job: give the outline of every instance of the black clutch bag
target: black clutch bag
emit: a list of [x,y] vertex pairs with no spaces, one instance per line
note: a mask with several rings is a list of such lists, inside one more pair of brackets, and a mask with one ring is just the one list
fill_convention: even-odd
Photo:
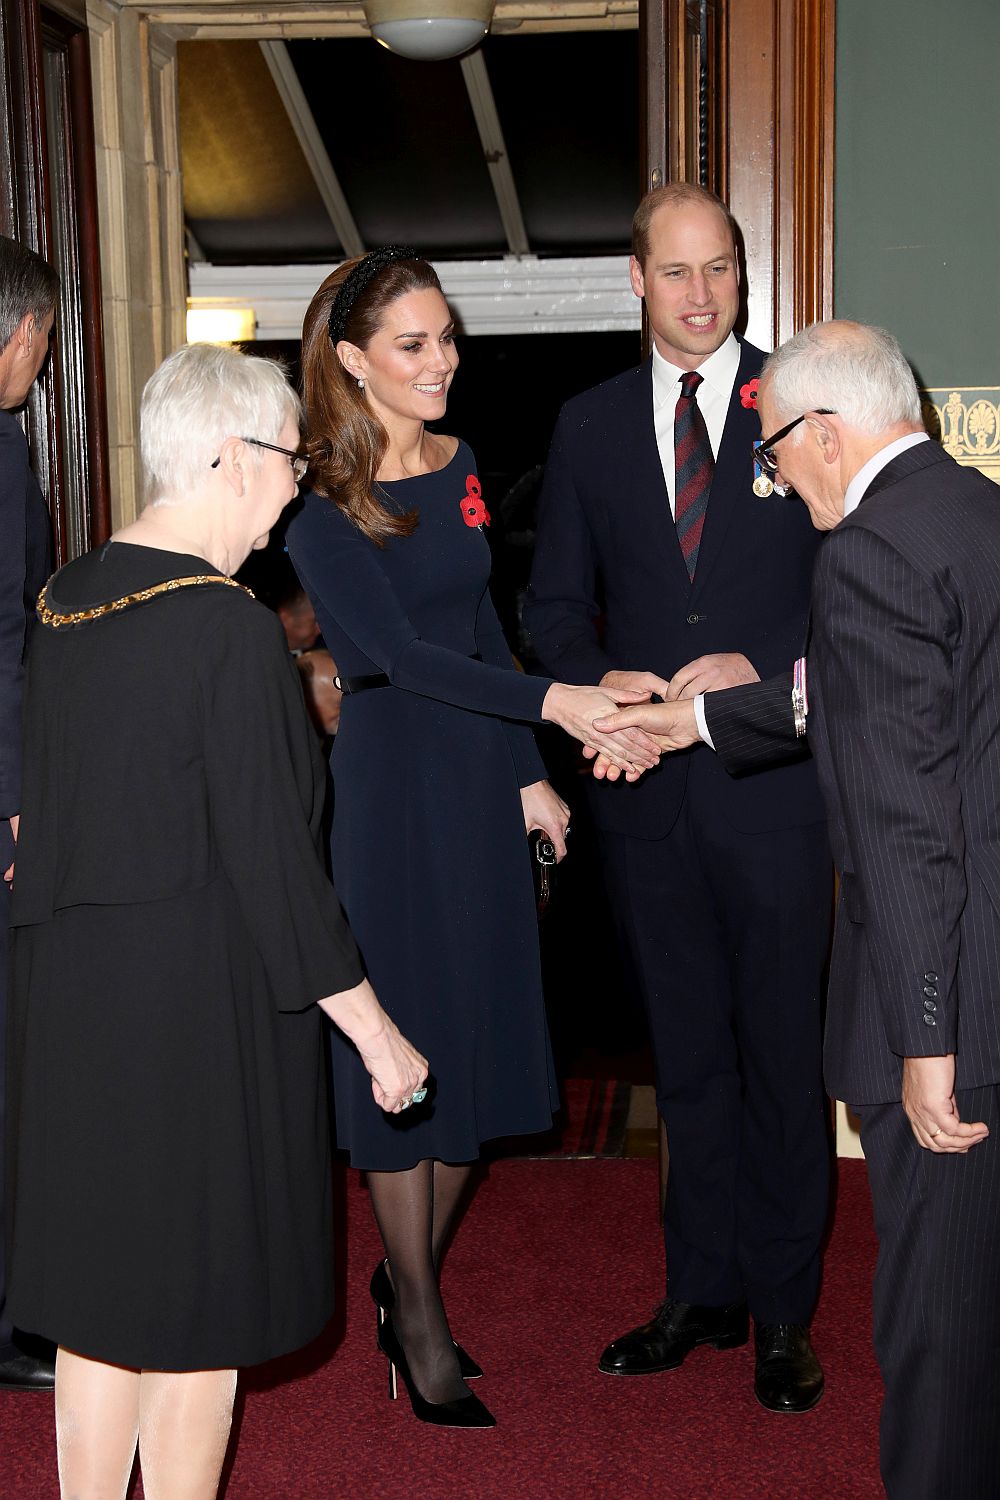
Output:
[[545,832],[537,828],[528,834],[532,855],[532,866],[534,877],[537,913],[540,918],[548,907],[551,897],[556,859],[555,847]]

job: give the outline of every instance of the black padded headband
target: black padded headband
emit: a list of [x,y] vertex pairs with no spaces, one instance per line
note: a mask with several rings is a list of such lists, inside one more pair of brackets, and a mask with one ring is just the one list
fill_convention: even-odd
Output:
[[328,324],[329,337],[334,347],[345,337],[345,327],[356,300],[375,277],[390,264],[399,261],[416,260],[420,258],[414,247],[402,245],[388,245],[369,252],[352,268],[341,285],[331,308]]

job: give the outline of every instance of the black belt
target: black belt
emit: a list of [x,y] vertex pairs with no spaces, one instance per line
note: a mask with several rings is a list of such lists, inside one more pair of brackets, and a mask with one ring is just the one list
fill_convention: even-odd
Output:
[[351,677],[335,676],[334,684],[342,693],[353,694],[369,689],[390,686],[390,679],[382,673]]
[[[391,685],[389,677],[383,673],[372,674],[349,677],[339,675],[334,678],[334,684],[342,693],[355,694],[370,689],[386,687]],[[481,662],[481,656],[477,653],[468,659]]]
[[[371,687],[391,687],[391,683],[384,672],[371,672],[366,676],[334,676],[333,683],[334,687],[339,687],[342,693],[365,693]],[[480,661],[484,658],[478,652],[468,657],[468,661]]]

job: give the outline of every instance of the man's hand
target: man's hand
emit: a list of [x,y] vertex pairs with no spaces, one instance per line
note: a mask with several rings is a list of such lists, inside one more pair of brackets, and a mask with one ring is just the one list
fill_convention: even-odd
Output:
[[627,670],[613,670],[606,673],[600,681],[599,686],[612,693],[618,690],[643,693],[647,698],[654,693],[665,698],[667,694],[668,684],[666,680],[651,672]]
[[678,670],[667,685],[663,695],[669,701],[692,698],[699,694],[760,681],[759,675],[748,659],[740,653],[717,653],[699,657]]
[[985,1140],[990,1133],[984,1121],[972,1124],[961,1121],[954,1096],[955,1062],[954,1053],[943,1056],[921,1057],[906,1057],[903,1062],[902,1103],[918,1143],[924,1148],[939,1154],[964,1154],[973,1146]]
[[[700,737],[692,699],[669,703],[640,705],[622,708],[612,715],[595,721],[595,728],[603,732],[613,732],[632,727],[643,729],[653,740],[661,751],[667,752],[685,748],[699,741]],[[607,756],[600,754],[595,759],[593,774],[596,779],[618,780],[621,773],[620,768]],[[626,781],[639,779],[634,774],[626,773]],[[591,758],[591,752],[585,750],[584,754]]]

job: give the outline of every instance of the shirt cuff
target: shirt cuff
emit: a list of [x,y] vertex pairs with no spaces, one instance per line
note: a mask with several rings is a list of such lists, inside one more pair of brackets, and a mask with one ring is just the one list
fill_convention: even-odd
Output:
[[701,740],[715,751],[715,745],[708,728],[705,713],[705,693],[696,695],[693,701],[696,723]]

